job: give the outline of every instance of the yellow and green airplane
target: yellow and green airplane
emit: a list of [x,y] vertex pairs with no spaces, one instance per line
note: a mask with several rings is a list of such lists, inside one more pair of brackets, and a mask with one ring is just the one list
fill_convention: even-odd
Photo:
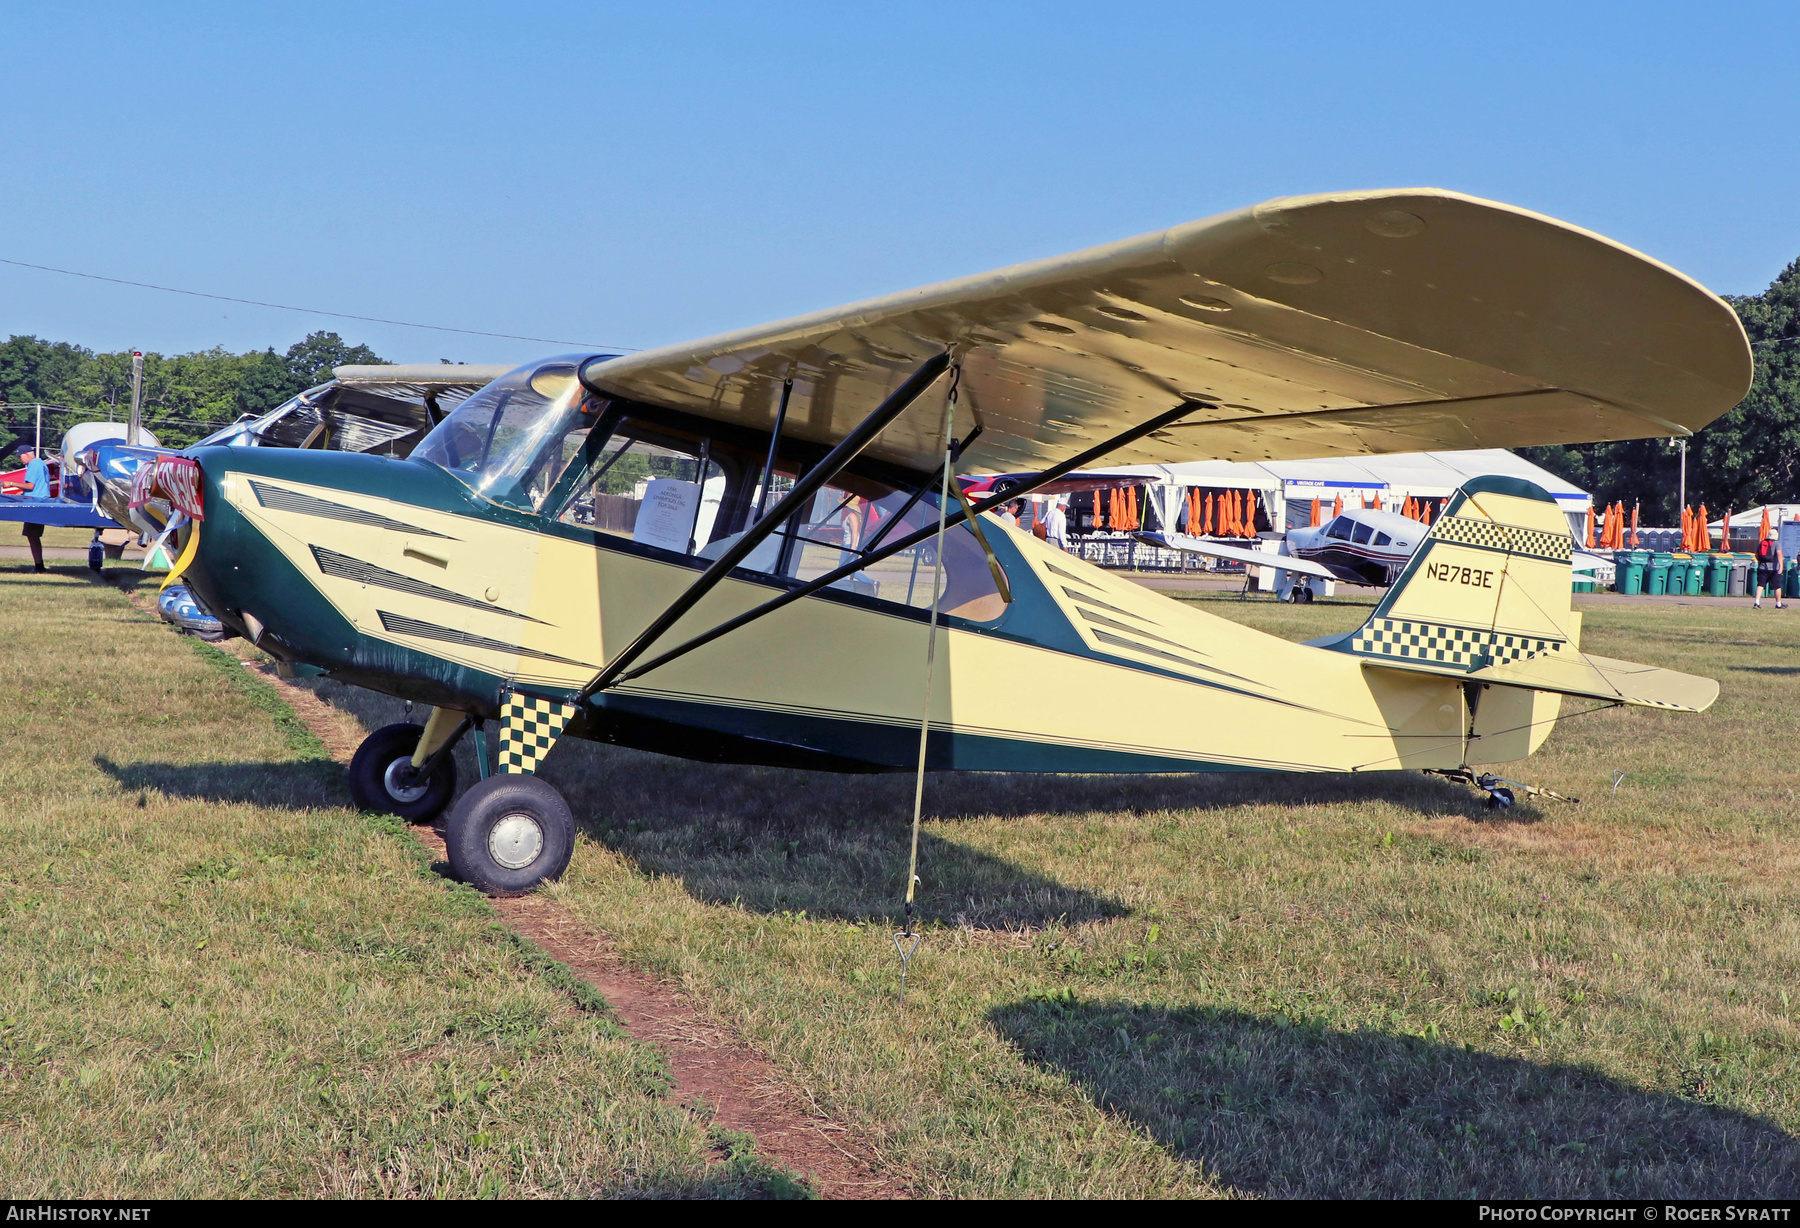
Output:
[[[472,732],[486,777],[458,798],[446,821],[452,868],[487,892],[517,894],[563,871],[575,833],[568,805],[533,770],[560,737],[588,738],[698,759],[867,772],[942,769],[1021,772],[1442,771],[1511,798],[1482,768],[1527,757],[1547,738],[1567,697],[1699,712],[1717,696],[1713,681],[1584,654],[1570,596],[1570,531],[1551,497],[1528,482],[1495,476],[1466,483],[1365,625],[1348,635],[1299,645],[1208,615],[1081,562],[965,501],[955,474],[1034,472],[1007,500],[1083,466],[1222,458],[1250,460],[1688,435],[1736,404],[1751,383],[1750,350],[1733,311],[1673,269],[1604,238],[1522,209],[1424,188],[1289,198],[1082,252],[646,353],[558,356],[517,369],[468,398],[404,458],[299,450],[209,448],[163,462],[145,489],[189,513],[178,572],[218,618],[281,661],[433,707],[428,721],[377,730],[355,756],[350,783],[359,803],[422,822],[441,814],[456,792],[452,746]],[[498,722],[497,772],[487,776],[487,723]]]

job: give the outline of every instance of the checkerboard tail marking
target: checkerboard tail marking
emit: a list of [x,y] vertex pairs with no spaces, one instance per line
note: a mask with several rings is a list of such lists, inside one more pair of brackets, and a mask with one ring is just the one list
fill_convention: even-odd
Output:
[[549,699],[513,693],[508,696],[503,709],[497,769],[503,773],[532,774],[577,710],[574,706]]

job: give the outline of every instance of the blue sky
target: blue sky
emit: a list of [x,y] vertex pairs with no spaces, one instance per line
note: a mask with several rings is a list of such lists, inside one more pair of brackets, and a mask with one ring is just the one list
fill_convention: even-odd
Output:
[[[1128,236],[1284,194],[1359,187],[1439,185],[1515,203],[1592,228],[1667,261],[1722,293],[1760,291],[1800,250],[1800,6],[1735,4],[793,4],[0,5],[7,80],[0,96],[0,257],[246,298],[551,339],[643,348]],[[282,348],[312,328],[333,328],[397,361],[522,361],[558,346],[423,332],[171,296],[0,265],[0,333],[31,333],[105,349]]]

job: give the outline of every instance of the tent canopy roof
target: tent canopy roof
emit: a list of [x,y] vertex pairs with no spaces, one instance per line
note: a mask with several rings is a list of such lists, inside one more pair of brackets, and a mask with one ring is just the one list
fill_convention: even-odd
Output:
[[1271,490],[1290,488],[1289,494],[1302,495],[1307,488],[1379,490],[1391,489],[1415,495],[1446,496],[1474,476],[1493,475],[1520,477],[1538,484],[1561,503],[1589,504],[1590,494],[1506,449],[1426,452],[1313,460],[1246,462],[1206,461],[1110,469],[1105,472],[1150,476],[1176,484]]

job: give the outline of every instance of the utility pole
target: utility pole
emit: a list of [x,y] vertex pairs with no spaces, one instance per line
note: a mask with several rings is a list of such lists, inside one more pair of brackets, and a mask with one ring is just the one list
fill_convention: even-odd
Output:
[[40,403],[35,405],[36,415],[35,444],[35,450],[40,457],[42,453],[42,413],[43,407]]
[[1678,441],[1680,449],[1678,510],[1684,512],[1687,506],[1685,496],[1686,474],[1687,441],[1683,439]]
[[138,446],[140,442],[141,419],[142,383],[144,361],[142,352],[134,351],[132,357],[132,394],[127,439],[128,446]]

